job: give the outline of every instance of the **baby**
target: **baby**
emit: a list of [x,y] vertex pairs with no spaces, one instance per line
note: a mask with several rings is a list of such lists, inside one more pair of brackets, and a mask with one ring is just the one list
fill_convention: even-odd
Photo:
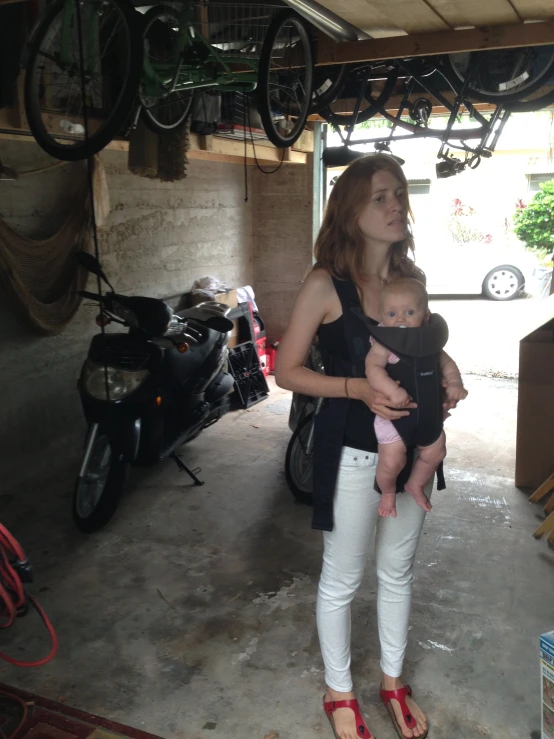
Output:
[[[430,317],[427,292],[423,284],[416,279],[402,278],[387,284],[380,295],[381,327],[416,328],[427,323]],[[392,422],[375,416],[375,431],[378,443],[378,463],[376,471],[376,479],[382,494],[379,515],[396,517],[396,479],[406,464],[407,454],[406,446]],[[407,391],[396,383],[388,374],[386,368],[388,364],[395,364],[402,360],[372,338],[371,347],[366,359],[366,376],[372,388],[390,398],[390,406],[401,409],[409,405],[412,400]],[[439,438],[429,446],[418,446],[419,455],[415,461],[409,478],[404,488],[426,512],[431,510],[431,504],[424,491],[424,487],[433,477],[438,467],[446,456],[445,435],[442,430]],[[457,364],[442,350],[440,356],[440,368],[447,405],[451,407],[467,396]]]

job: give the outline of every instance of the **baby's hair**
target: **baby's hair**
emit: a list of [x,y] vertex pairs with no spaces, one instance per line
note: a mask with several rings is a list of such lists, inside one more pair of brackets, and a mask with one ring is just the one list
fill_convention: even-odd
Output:
[[420,305],[424,310],[428,310],[428,294],[423,283],[414,278],[399,278],[387,283],[383,288],[380,295],[380,301],[381,307],[388,295],[409,292],[416,296]]

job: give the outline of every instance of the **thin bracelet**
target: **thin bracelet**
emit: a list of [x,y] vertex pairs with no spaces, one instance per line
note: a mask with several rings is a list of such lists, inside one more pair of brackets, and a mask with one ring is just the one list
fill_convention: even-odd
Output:
[[348,384],[347,384],[349,379],[353,379],[350,377],[346,377],[345,380],[345,394],[347,399],[351,399],[351,397],[348,392]]

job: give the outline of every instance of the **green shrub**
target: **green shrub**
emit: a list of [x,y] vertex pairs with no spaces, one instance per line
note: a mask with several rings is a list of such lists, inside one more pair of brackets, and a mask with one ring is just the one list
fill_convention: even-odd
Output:
[[540,185],[541,190],[537,192],[531,201],[526,207],[522,204],[518,204],[514,219],[514,232],[519,239],[526,244],[529,249],[537,252],[554,251],[554,179]]

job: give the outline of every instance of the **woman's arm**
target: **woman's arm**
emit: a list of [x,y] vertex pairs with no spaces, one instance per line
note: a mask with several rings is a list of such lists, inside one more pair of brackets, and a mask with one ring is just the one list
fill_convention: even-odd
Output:
[[369,383],[373,389],[389,397],[395,407],[399,407],[407,405],[410,401],[410,397],[407,392],[396,383],[388,374],[386,370],[389,356],[389,351],[380,343],[374,341],[370,350],[366,358],[366,375]]
[[333,305],[336,294],[331,278],[324,270],[316,269],[310,273],[303,284],[294,304],[289,325],[279,345],[276,362],[275,377],[278,386],[299,393],[315,397],[336,398],[347,397],[364,401],[377,415],[392,420],[408,415],[408,411],[399,411],[389,408],[390,399],[372,390],[365,378],[353,378],[349,379],[326,376],[304,367],[305,362],[312,342],[320,325],[324,321]]

